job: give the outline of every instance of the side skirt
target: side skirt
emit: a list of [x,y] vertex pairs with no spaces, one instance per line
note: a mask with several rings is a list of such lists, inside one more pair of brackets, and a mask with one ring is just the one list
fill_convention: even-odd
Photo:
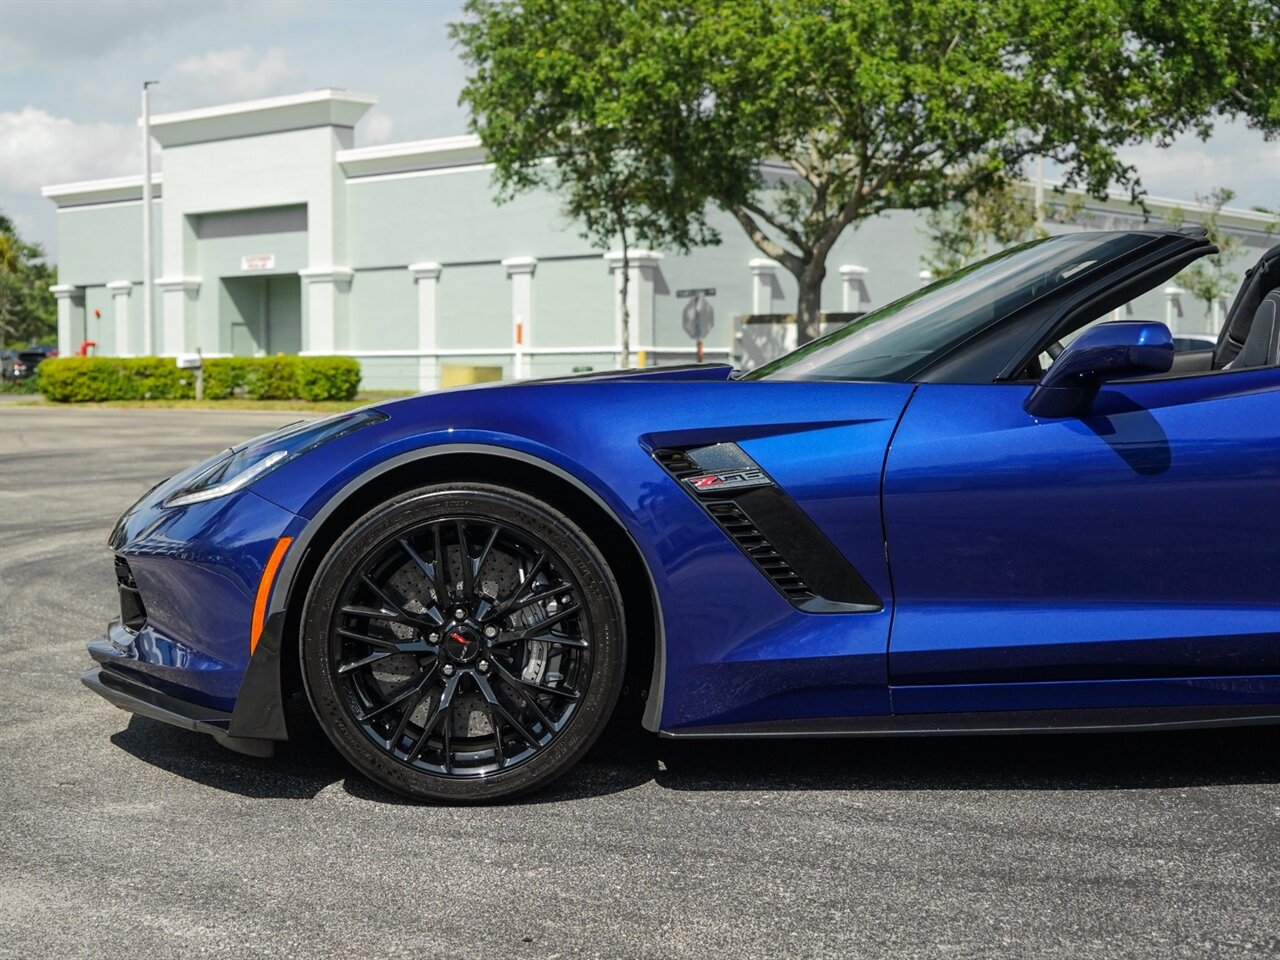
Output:
[[659,735],[667,739],[811,738],[977,735],[1152,731],[1280,724],[1280,704],[1129,709],[1080,709],[1045,711],[1017,711],[959,714],[923,714],[892,716],[805,719],[661,730]]

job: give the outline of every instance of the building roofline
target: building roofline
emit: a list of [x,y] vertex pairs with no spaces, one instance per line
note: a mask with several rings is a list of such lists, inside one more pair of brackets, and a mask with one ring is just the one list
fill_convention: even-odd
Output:
[[[1045,181],[1046,191],[1055,191],[1054,195],[1047,192],[1046,197],[1068,195],[1081,197],[1085,202],[1116,204],[1140,213],[1140,207],[1133,203],[1127,191],[1110,189],[1105,200],[1100,200],[1078,188],[1064,187],[1059,181]],[[1167,211],[1176,208],[1190,214],[1200,214],[1212,212],[1213,206],[1193,200],[1186,200],[1145,194],[1141,199],[1149,207]],[[1223,206],[1219,212],[1220,217],[1266,225],[1273,221],[1273,217],[1258,210]],[[1020,185],[1025,189],[1034,189],[1034,181],[1023,181]]]
[[348,177],[356,178],[381,174],[481,165],[488,159],[477,135],[462,135],[441,138],[385,144],[337,151],[336,158]]
[[[136,200],[142,200],[143,178],[141,174],[121,177],[58,184],[42,187],[41,195],[52,200],[59,208],[83,205]],[[163,179],[161,172],[152,173],[153,197],[160,198]]]
[[298,94],[233,103],[153,116],[150,121],[152,137],[164,147],[228,139],[323,126],[351,127],[378,101],[375,96],[327,88]]

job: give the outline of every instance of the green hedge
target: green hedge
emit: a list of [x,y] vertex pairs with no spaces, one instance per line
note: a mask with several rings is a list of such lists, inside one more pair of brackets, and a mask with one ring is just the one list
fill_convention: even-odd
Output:
[[[204,361],[205,399],[249,398],[258,399],[349,400],[355,397],[360,381],[360,364],[350,357],[324,356],[317,357],[277,356],[256,358],[212,358]],[[88,402],[112,400],[158,400],[193,399],[195,395],[195,371],[178,368],[172,358],[55,357],[43,361],[37,369],[39,391],[48,399],[57,402]]]
[[329,356],[303,358],[296,368],[297,395],[303,400],[314,401],[337,399],[353,399],[356,395],[361,379],[361,370],[358,362],[348,357]]

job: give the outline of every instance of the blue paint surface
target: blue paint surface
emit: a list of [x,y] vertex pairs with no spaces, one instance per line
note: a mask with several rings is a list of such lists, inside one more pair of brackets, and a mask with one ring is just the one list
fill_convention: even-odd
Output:
[[[113,544],[133,570],[152,622],[128,651],[94,649],[191,700],[229,710],[249,661],[249,633],[256,586],[277,537],[300,536],[342,489],[395,457],[458,444],[480,445],[540,461],[574,478],[612,512],[637,544],[657,591],[666,635],[662,728],[901,713],[1280,702],[1280,370],[1270,369],[1104,386],[1089,416],[1041,420],[1022,409],[1030,385],[730,380],[726,367],[472,388],[385,403],[386,417],[294,459],[232,496],[178,509],[162,505],[195,469],[154,489],[122,519]],[[805,614],[786,600],[650,455],[653,448],[735,441],[790,495],[885,602],[876,613]],[[428,458],[421,463],[423,486],[439,481]]]

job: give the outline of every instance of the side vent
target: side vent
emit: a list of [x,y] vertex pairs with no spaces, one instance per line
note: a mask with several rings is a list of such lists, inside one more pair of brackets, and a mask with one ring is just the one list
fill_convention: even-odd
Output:
[[678,480],[701,473],[702,469],[692,459],[686,451],[673,449],[659,449],[654,452],[654,457],[666,471]]
[[802,604],[814,598],[814,593],[734,501],[706,501],[705,506],[712,516],[734,541],[788,599],[797,604]]
[[723,443],[685,449],[665,448],[653,451],[654,460],[695,500],[785,598],[805,612],[872,612],[884,609],[882,600],[813,522],[736,443]]

